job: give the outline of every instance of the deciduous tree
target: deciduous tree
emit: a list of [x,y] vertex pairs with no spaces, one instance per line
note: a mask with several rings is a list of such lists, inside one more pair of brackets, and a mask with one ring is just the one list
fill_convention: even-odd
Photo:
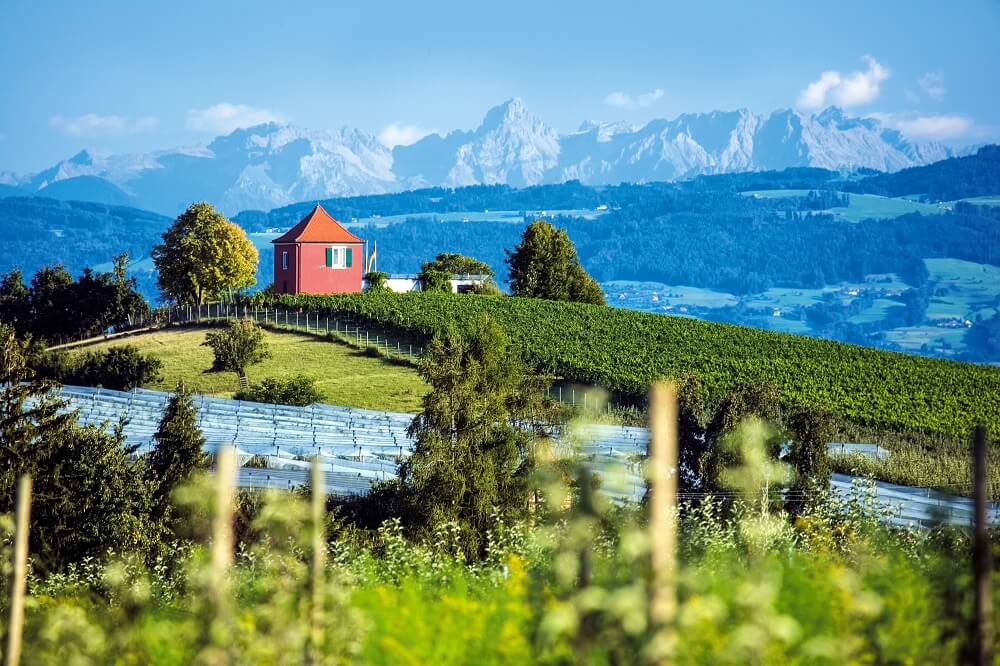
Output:
[[204,202],[192,204],[163,235],[163,243],[153,248],[152,257],[159,273],[158,284],[165,297],[180,304],[196,304],[221,297],[226,293],[252,286],[255,281],[258,259],[257,250],[241,228],[231,222],[209,204]]

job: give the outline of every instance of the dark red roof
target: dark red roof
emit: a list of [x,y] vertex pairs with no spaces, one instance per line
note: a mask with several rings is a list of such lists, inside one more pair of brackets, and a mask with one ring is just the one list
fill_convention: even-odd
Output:
[[276,244],[281,243],[307,242],[324,243],[362,243],[362,240],[351,233],[325,211],[319,204],[314,209],[291,229],[281,236],[271,241]]

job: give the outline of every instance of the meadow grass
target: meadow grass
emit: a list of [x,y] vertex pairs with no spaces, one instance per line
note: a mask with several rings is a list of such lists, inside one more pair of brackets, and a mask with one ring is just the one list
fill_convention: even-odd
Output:
[[[330,341],[311,335],[266,330],[264,334],[272,356],[247,370],[250,382],[258,382],[268,377],[285,379],[300,374],[314,379],[324,402],[345,406],[392,411],[415,412],[420,409],[421,397],[429,390],[414,368],[371,355],[340,342]],[[213,352],[203,345],[207,327],[185,327],[132,336],[79,348],[75,353],[103,350],[113,346],[134,345],[143,353],[163,360],[161,379],[145,387],[160,390],[172,390],[180,380],[196,392],[230,398],[238,387],[235,373],[210,371]]]
[[[938,205],[921,203],[903,198],[884,197],[878,195],[849,193],[849,206],[832,208],[826,211],[845,221],[855,223],[867,219],[885,219],[916,212],[927,215],[941,214],[942,210]],[[808,196],[810,189],[785,189],[783,190],[764,190],[743,192],[744,195],[759,198],[784,198]]]

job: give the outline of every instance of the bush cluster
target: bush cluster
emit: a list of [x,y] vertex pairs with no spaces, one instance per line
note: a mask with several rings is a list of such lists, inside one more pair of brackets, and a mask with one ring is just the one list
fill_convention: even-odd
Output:
[[127,391],[153,383],[160,379],[160,371],[163,365],[160,359],[142,354],[137,347],[130,345],[113,346],[102,352],[89,352],[77,355],[71,355],[65,352],[55,352],[41,353],[34,359],[32,364],[39,376],[65,384],[102,387],[116,390]]
[[300,406],[307,406],[320,401],[322,397],[315,385],[315,380],[300,374],[288,379],[268,378],[257,384],[251,384],[247,389],[239,391],[234,395],[234,399],[256,402]]

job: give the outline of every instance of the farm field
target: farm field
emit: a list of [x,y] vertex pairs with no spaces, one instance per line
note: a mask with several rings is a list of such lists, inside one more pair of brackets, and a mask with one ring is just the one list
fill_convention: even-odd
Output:
[[1000,206],[1000,195],[996,195],[992,196],[985,196],[968,198],[961,200],[971,204],[978,205]]
[[929,320],[958,318],[974,320],[978,314],[984,318],[992,316],[1000,305],[1000,267],[993,266],[954,259],[926,259],[925,264],[929,273],[932,286],[931,300],[926,314]]
[[660,377],[697,373],[710,396],[718,397],[742,382],[774,381],[787,404],[826,408],[848,422],[906,431],[936,432],[953,437],[965,437],[976,423],[985,423],[996,432],[1000,427],[995,407],[1000,398],[1000,369],[917,357],[828,341],[721,324],[603,307],[525,299],[418,294],[376,296],[279,297],[280,304],[322,312],[344,312],[425,334],[441,329],[448,322],[466,323],[486,313],[495,318],[521,345],[527,359],[537,367],[582,382],[591,382],[626,394],[643,395],[650,382]]
[[739,300],[730,293],[688,286],[669,285],[653,282],[619,280],[606,282],[601,285],[606,295],[607,301],[611,304],[632,309],[653,311],[672,306],[676,307],[685,306],[707,308],[716,308],[735,305]]
[[[849,205],[845,207],[836,207],[823,212],[831,213],[847,222],[859,222],[865,219],[872,219],[891,218],[910,213],[935,214],[942,212],[942,208],[936,204],[927,204],[910,200],[902,197],[897,198],[866,194],[848,193]],[[763,190],[742,192],[744,195],[760,198],[776,198],[799,197],[807,196],[810,190],[784,189],[786,190]]]
[[[392,411],[417,412],[427,387],[414,369],[367,355],[342,343],[324,340],[311,335],[266,331],[265,335],[272,356],[261,363],[248,368],[248,377],[252,383],[268,378],[288,378],[300,373],[315,380],[324,402],[345,406]],[[77,353],[102,350],[112,346],[135,345],[141,352],[162,360],[161,380],[144,388],[172,390],[180,380],[196,392],[221,397],[231,397],[237,388],[235,374],[226,372],[209,372],[212,362],[212,351],[203,345],[207,328],[182,328],[138,335],[79,348]]]

